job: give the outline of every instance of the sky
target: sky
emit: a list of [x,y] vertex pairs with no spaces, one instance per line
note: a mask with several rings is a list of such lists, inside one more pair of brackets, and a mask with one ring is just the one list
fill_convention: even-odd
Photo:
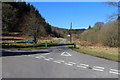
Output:
[[69,29],[70,27],[70,23],[72,22],[73,29],[85,29],[83,28],[87,29],[90,24],[93,27],[96,22],[105,22],[109,19],[107,17],[111,15],[116,12],[117,12],[117,8],[106,4],[105,2],[28,2],[31,4],[39,11],[42,16],[42,17],[46,19],[46,23],[47,22],[51,25],[56,27],[65,28]]
[[[109,2],[107,1],[111,2],[109,1],[114,2],[118,2],[120,0],[24,0],[22,1],[33,2]],[[17,1],[19,0],[15,0]],[[4,0],[4,1],[5,1],[6,0]]]

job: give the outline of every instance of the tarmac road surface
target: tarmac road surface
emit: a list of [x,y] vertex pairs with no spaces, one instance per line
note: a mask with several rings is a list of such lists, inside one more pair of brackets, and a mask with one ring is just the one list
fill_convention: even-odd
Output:
[[[30,50],[21,50],[9,49],[11,50],[2,49],[4,50],[3,53],[4,55],[4,51],[11,52],[19,52],[17,53],[25,52],[29,52],[27,53],[33,52],[37,52],[37,54],[19,55],[10,56],[6,56],[2,57],[2,77],[5,78],[118,78],[119,74],[120,76],[120,70],[119,72],[118,65],[120,63],[112,61],[96,57],[84,54],[77,52],[74,51],[70,49],[66,46],[65,45],[63,46],[58,46],[47,49],[37,50],[38,49]],[[67,40],[63,40],[63,41],[58,44],[64,44],[66,41]]]

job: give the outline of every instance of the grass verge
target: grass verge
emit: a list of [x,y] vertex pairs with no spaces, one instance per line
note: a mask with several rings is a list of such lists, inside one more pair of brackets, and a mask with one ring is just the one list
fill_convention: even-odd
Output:
[[[4,44],[2,45],[4,49],[5,48],[9,49],[7,48],[12,49],[10,48],[15,49],[44,49],[52,47],[58,44],[58,43],[62,40],[58,38],[54,38],[50,40],[38,40],[38,43],[37,44],[31,43],[25,43],[24,40],[6,40],[1,43],[7,43],[9,44]],[[47,48],[46,46],[45,48],[45,42],[49,43],[48,44]]]
[[[73,46],[69,46],[69,48],[73,49],[72,50],[86,54],[98,57],[106,59],[120,62],[120,58],[119,60],[120,56],[119,54],[118,56],[118,48],[102,47],[103,46],[99,47],[101,46],[82,46],[79,44],[78,43],[77,48],[73,48]],[[69,42],[68,41],[68,43],[69,43]]]

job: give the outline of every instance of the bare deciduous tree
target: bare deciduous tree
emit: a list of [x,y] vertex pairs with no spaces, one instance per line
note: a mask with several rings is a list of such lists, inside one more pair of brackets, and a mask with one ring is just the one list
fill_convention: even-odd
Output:
[[114,20],[119,18],[120,12],[119,7],[120,9],[120,2],[106,2],[108,5],[117,7],[119,9],[117,11],[112,14],[113,15],[108,16],[109,21],[114,21]]
[[107,2],[107,4],[112,6],[119,7],[120,7],[119,3],[120,4],[119,2]]
[[24,33],[29,36],[32,36],[35,43],[37,43],[37,39],[40,35],[38,34],[41,32],[40,29],[41,24],[40,23],[39,18],[38,20],[36,13],[35,15],[34,10],[31,9],[30,13],[27,15],[26,14],[24,26],[25,26],[23,29]]

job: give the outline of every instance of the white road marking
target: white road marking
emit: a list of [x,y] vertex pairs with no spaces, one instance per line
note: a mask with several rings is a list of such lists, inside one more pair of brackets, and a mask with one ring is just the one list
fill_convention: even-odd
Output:
[[41,56],[40,57],[45,59],[47,57]]
[[104,67],[94,66],[93,66],[92,70],[100,71],[104,71],[105,68]]
[[76,66],[79,67],[86,68],[90,65],[84,64],[80,63],[82,64]]
[[56,61],[52,61],[56,63],[60,63],[62,62]]
[[85,64],[81,64],[79,65],[88,67],[90,65]]
[[42,57],[37,56],[34,58],[40,59]]
[[94,68],[92,70],[100,71],[104,71],[105,70]]
[[68,63],[76,65],[75,64],[77,63],[71,62]]
[[[48,61],[53,60],[54,60],[54,59],[50,57],[51,58],[45,59],[47,58],[42,55],[46,55],[50,54],[49,52],[48,54],[44,54],[36,57],[34,58],[41,59],[39,58],[44,58],[44,60]],[[92,70],[100,71],[104,71],[105,68],[103,67],[97,66],[93,66]],[[112,70],[108,72],[110,73],[117,74],[120,74],[118,71],[118,70],[113,69],[109,69]],[[77,67],[86,68],[90,65],[84,64],[79,64],[81,65],[77,65]],[[66,65],[72,66],[77,63],[72,62],[69,62],[67,63],[63,63]],[[65,54],[67,52],[64,52],[60,55],[65,56],[71,56],[69,53]],[[62,60],[57,60],[52,62],[59,63],[60,64],[62,62],[66,62]],[[29,55],[27,56],[31,56],[33,55]]]
[[34,57],[34,55],[26,55],[29,57]]
[[109,73],[118,74],[120,75],[120,73],[119,72],[109,71]]
[[71,56],[71,54],[65,51],[65,52],[62,53],[61,56]]
[[43,60],[50,61],[50,59],[49,59],[45,59]]
[[51,53],[47,53],[45,54],[40,54],[43,55],[49,55]]
[[77,67],[86,68],[88,67],[84,66],[77,65]]
[[[97,66],[93,66],[92,70],[100,71],[104,71],[105,68],[103,67]],[[50,58],[47,59],[43,56],[42,55],[34,57],[40,59],[40,58],[44,58],[44,60],[49,61],[54,59],[50,57]],[[112,70],[108,72],[110,73],[117,74],[120,74],[118,70],[113,69],[109,69]],[[77,65],[77,67],[86,68],[90,65],[84,64],[79,64],[81,65]],[[66,65],[72,66],[77,63],[72,62],[69,62],[67,63],[63,63]],[[66,62],[62,60],[56,60],[52,62],[59,63],[60,64],[62,62]]]
[[109,69],[112,71],[120,72],[119,70],[113,69]]
[[105,69],[104,67],[94,66],[93,65],[94,68]]
[[67,63],[64,64],[66,65],[73,66],[73,64]]
[[63,63],[64,62],[66,61],[60,60],[56,60]]
[[118,74],[120,74],[120,71],[115,69],[110,69],[109,73]]
[[32,55],[28,55],[26,56],[30,56]]
[[53,58],[49,58],[51,60],[55,60]]

